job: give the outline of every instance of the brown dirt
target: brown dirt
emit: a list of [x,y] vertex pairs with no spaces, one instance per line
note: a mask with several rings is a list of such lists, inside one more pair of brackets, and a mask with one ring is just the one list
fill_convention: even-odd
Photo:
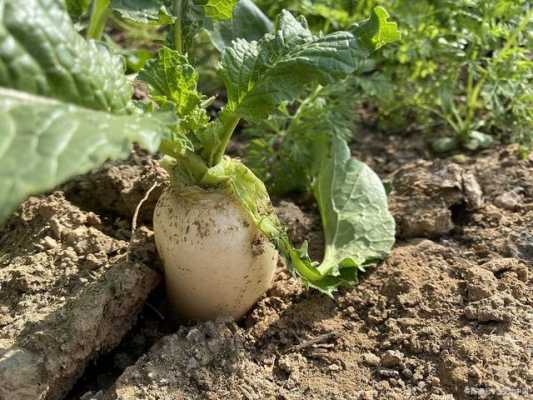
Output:
[[145,263],[146,259],[154,260],[155,252],[148,236],[139,235],[141,238],[128,257],[129,224],[123,220],[108,220],[92,212],[83,211],[66,200],[63,192],[57,192],[47,196],[30,198],[0,232],[0,399],[58,399],[64,396],[83,372],[86,365],[99,354],[113,349],[130,329],[150,292],[155,288],[161,276]]
[[[449,160],[421,161],[430,158],[417,141],[409,138],[386,138],[365,139],[366,152],[361,157],[392,183],[391,208],[398,222],[400,240],[390,257],[383,263],[362,276],[359,285],[330,299],[305,289],[283,269],[278,272],[274,286],[245,319],[237,324],[223,321],[172,327],[142,322],[123,343],[114,357],[121,358],[132,341],[156,340],[170,330],[178,332],[164,336],[142,358],[121,363],[125,371],[113,386],[92,384],[80,388],[69,400],[76,398],[106,400],[169,399],[400,399],[530,399],[533,395],[533,276],[533,160],[517,160],[515,149],[503,147],[474,156],[459,156]],[[4,298],[10,299],[10,315],[32,315],[40,306],[33,300],[24,302],[26,291],[31,291],[31,299],[42,297],[42,306],[61,310],[60,294],[81,274],[83,262],[77,263],[72,274],[44,282],[38,289],[32,289],[32,280],[20,285],[20,274],[5,275],[10,263],[0,262],[0,271],[12,294],[0,297],[3,306]],[[278,214],[290,225],[290,233],[295,242],[310,237],[314,256],[321,253],[321,236],[316,212],[303,201],[299,207],[287,202],[279,204]],[[99,230],[115,240],[121,237],[113,227],[121,221],[113,207],[93,208],[110,220],[102,220]],[[156,263],[153,252],[142,250],[139,255],[145,264]],[[2,237],[2,252],[13,246]],[[20,234],[9,231],[7,237],[22,240]],[[108,367],[105,363],[97,364],[102,374]],[[146,236],[140,242],[145,244],[151,233],[145,228]],[[18,331],[9,328],[15,340]],[[28,247],[16,247],[32,254]],[[2,336],[6,326],[0,322]],[[37,334],[32,341],[41,343]]]

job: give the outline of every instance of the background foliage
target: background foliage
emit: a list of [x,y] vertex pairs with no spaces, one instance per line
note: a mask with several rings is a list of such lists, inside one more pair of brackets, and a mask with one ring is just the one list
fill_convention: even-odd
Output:
[[383,49],[379,60],[373,65],[369,65],[365,76],[354,79],[353,85],[357,93],[358,103],[370,109],[377,125],[381,130],[389,132],[419,131],[431,137],[435,150],[446,151],[462,146],[474,150],[491,144],[493,140],[514,141],[531,146],[533,131],[533,62],[531,50],[533,46],[533,16],[530,3],[525,0],[375,0],[343,1],[323,0],[285,1],[257,0],[257,4],[272,17],[283,7],[308,16],[312,29],[326,31],[345,28],[365,18],[376,5],[384,6],[398,23],[402,34],[401,44]]

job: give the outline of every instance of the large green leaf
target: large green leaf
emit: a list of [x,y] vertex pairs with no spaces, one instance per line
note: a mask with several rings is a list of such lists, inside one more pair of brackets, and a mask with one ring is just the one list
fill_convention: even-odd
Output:
[[149,115],[125,115],[131,105],[130,101],[132,90],[123,71],[123,66],[119,58],[113,57],[105,48],[97,46],[95,42],[87,42],[75,31],[63,2],[59,0],[29,0],[21,2],[13,0],[0,0],[0,223],[4,221],[18,204],[29,195],[49,190],[73,176],[87,172],[111,158],[127,157],[132,142],[138,142],[150,151],[157,150],[161,134],[168,123]]
[[390,251],[394,243],[395,233],[395,222],[388,209],[386,192],[379,178],[367,165],[351,158],[349,147],[342,138],[335,137],[331,138],[331,152],[323,158],[320,170],[313,188],[313,192],[319,206],[323,224],[326,245],[324,259],[318,269],[322,275],[338,275],[340,280],[350,281],[357,276],[357,270],[365,265],[384,258]]
[[[359,272],[364,270],[365,266],[375,263],[388,255],[394,243],[395,233],[395,221],[388,210],[386,192],[378,176],[366,165],[351,158],[349,147],[343,139],[333,136],[329,141],[329,152],[322,158],[320,168],[313,187],[313,192],[319,207],[322,219],[325,239],[325,255],[321,264],[313,262],[308,255],[306,243],[300,250],[294,249],[284,237],[275,242],[280,250],[289,260],[289,268],[308,285],[330,296],[338,288],[357,284]],[[328,148],[326,140],[323,145]]]
[[0,0],[0,86],[11,88],[38,95],[55,98],[89,108],[120,113],[125,112],[131,97],[132,90],[123,72],[123,66],[120,59],[111,55],[105,48],[99,47],[93,42],[86,42],[75,30],[63,2],[59,0]]
[[260,39],[266,34],[272,31],[273,25],[269,18],[250,0],[239,0],[233,12],[233,18],[229,20],[216,23],[210,32],[210,36],[212,41],[219,51],[223,51],[224,48],[231,45],[234,40],[240,38],[249,41],[256,41]]
[[106,112],[93,110],[9,89],[0,89],[0,224],[4,221],[20,202],[30,195],[48,190],[74,176],[85,173],[98,166],[108,159],[125,158],[130,154],[131,142],[136,141],[151,151],[156,151],[159,144],[159,135],[163,128],[163,123],[152,117],[144,115],[114,115]]
[[288,12],[283,11],[274,34],[268,34],[258,42],[251,42],[241,39],[234,41],[231,47],[226,47],[223,53],[221,74],[228,92],[228,111],[233,112],[245,118],[256,119],[266,116],[278,105],[284,101],[292,100],[300,94],[309,83],[315,82],[323,84],[329,84],[351,73],[359,66],[361,59],[354,36],[348,32],[339,32],[323,36],[312,35],[304,21],[299,21]]
[[163,0],[112,0],[111,4],[111,8],[123,18],[138,23],[160,25],[165,25],[172,24],[175,19],[171,11],[171,7],[166,4],[167,2]]

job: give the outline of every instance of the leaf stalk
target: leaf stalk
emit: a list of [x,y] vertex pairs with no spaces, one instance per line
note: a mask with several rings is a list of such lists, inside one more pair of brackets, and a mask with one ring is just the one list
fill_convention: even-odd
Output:
[[175,50],[182,54],[184,53],[183,38],[183,0],[175,0],[174,7],[174,11],[176,18],[173,31],[174,37],[173,36]]
[[100,40],[102,36],[107,20],[110,14],[110,4],[111,0],[96,0],[93,2],[89,24],[86,34],[88,39]]

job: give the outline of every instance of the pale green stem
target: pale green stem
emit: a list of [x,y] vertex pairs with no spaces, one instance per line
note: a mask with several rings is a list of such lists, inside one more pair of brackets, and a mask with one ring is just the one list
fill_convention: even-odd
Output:
[[110,10],[109,7],[111,0],[94,0],[92,7],[90,20],[86,35],[88,39],[100,40],[102,36],[107,20],[110,14]]
[[182,54],[183,54],[184,50],[183,41],[183,0],[176,0],[174,4],[174,10],[176,18],[176,21],[174,25],[174,44],[175,50]]
[[224,154],[234,132],[241,118],[236,113],[226,112],[222,111],[219,117],[222,124],[220,130],[219,134],[217,134],[217,138],[219,138],[219,144],[215,147],[215,151],[213,153],[213,158],[210,163],[210,167],[216,165],[221,161]]

